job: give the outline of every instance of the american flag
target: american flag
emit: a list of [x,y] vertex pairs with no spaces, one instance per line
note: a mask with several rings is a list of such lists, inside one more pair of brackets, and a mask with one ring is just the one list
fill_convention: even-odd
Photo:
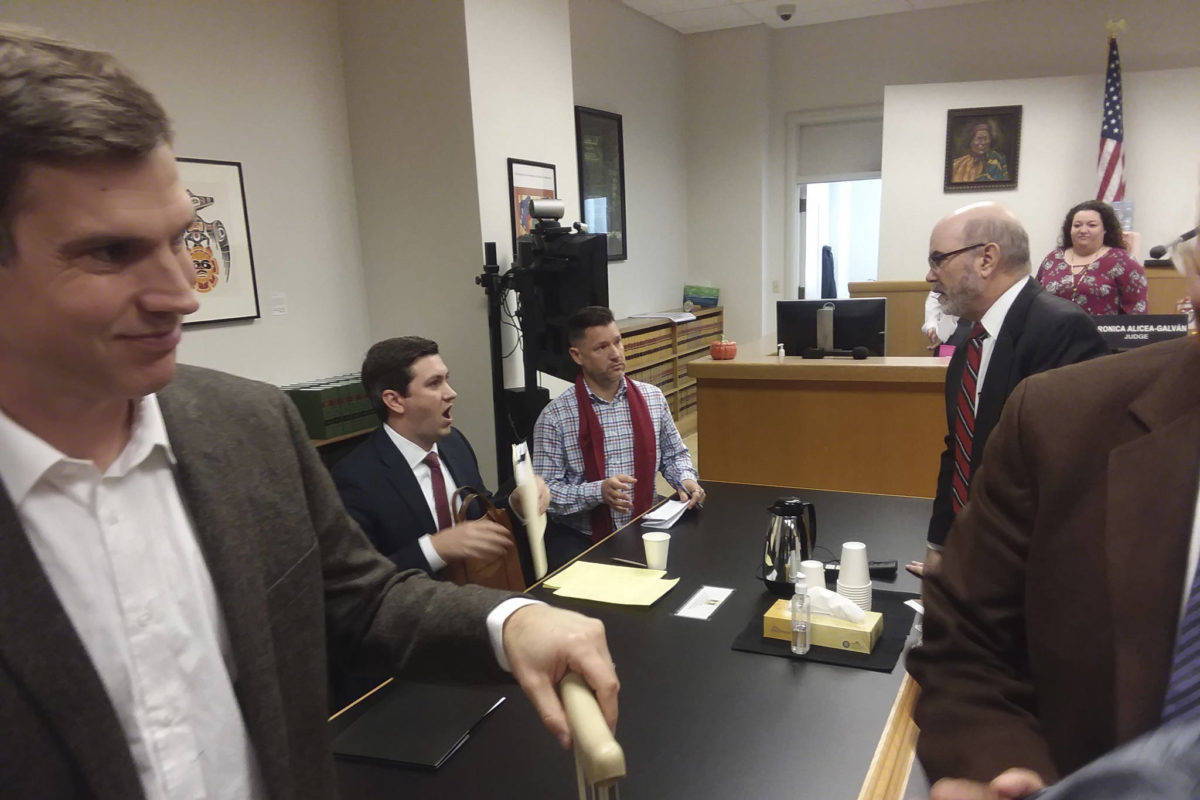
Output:
[[1123,110],[1120,62],[1116,37],[1110,37],[1100,140],[1100,149],[1097,167],[1098,184],[1097,199],[1109,202],[1123,200],[1125,191],[1123,141]]

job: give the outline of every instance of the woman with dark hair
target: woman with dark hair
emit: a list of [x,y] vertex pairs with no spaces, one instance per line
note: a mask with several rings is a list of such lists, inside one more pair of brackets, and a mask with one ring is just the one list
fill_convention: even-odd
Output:
[[1097,315],[1147,313],[1147,280],[1143,267],[1125,251],[1120,223],[1112,207],[1102,201],[1090,200],[1074,206],[1064,218],[1059,247],[1046,256],[1038,269],[1037,278],[1045,290],[1076,303],[1090,314]]

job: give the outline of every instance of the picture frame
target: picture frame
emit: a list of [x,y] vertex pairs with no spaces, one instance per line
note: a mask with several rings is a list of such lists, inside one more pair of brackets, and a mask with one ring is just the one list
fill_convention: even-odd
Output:
[[991,191],[1017,188],[1018,178],[1022,105],[951,109],[947,113],[944,183],[944,192]]
[[176,159],[181,180],[192,201],[195,215],[185,235],[185,245],[196,271],[196,296],[200,303],[199,309],[184,319],[186,325],[261,318],[241,163],[237,162],[180,157]]
[[581,218],[588,226],[589,232],[608,234],[608,261],[620,261],[628,259],[628,252],[622,116],[616,113],[575,105],[576,139],[581,205]]
[[530,216],[529,202],[534,199],[557,198],[556,167],[552,164],[512,158],[508,158],[508,183],[512,228],[512,254],[515,263],[517,252],[517,239],[531,231],[537,222]]

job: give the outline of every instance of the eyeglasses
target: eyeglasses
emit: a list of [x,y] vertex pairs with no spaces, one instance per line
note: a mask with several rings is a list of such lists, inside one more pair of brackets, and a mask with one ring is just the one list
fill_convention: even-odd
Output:
[[928,262],[931,269],[938,270],[946,260],[954,256],[976,248],[987,246],[985,242],[981,242],[944,253],[937,251],[931,252],[928,257]]

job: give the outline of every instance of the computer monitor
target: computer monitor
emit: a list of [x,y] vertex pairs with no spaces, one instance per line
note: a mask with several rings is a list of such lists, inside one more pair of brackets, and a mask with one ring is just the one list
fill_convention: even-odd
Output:
[[826,306],[833,306],[833,347],[842,350],[851,350],[857,347],[865,347],[871,356],[884,356],[886,332],[886,298],[854,298],[848,299],[792,300],[777,301],[777,342],[784,344],[787,356],[800,356],[808,349],[817,347],[817,322],[818,310]]

